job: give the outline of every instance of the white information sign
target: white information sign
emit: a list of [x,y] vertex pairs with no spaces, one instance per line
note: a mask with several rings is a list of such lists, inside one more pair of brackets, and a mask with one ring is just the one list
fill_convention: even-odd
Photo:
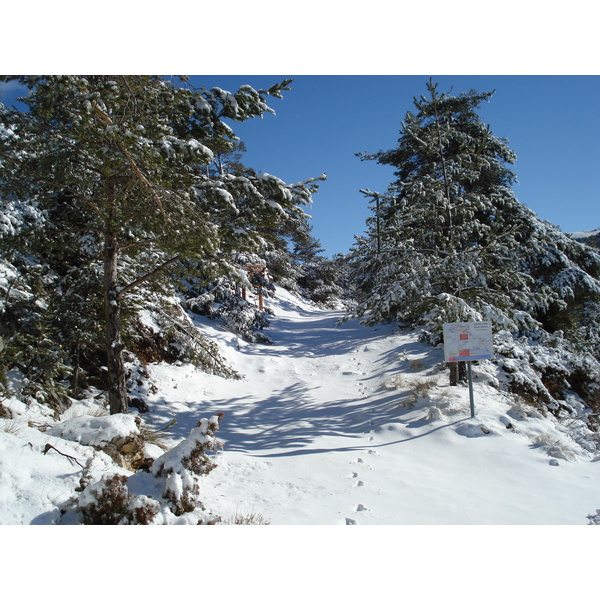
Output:
[[445,323],[443,328],[444,336],[444,347],[445,361],[448,362],[481,360],[493,358],[493,343],[491,322],[487,321],[479,322],[453,323]]

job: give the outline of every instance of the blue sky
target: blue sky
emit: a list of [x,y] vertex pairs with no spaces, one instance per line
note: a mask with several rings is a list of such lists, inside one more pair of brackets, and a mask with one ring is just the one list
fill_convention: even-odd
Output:
[[[312,217],[313,235],[320,240],[327,255],[347,251],[354,241],[354,235],[363,233],[368,212],[366,199],[360,192],[361,187],[384,192],[393,178],[393,168],[357,158],[355,153],[392,149],[396,144],[406,111],[414,109],[413,98],[425,93],[429,75],[401,76],[388,75],[308,76],[294,77],[291,90],[284,94],[284,99],[270,101],[277,114],[237,125],[234,130],[246,143],[246,165],[273,174],[290,183],[326,173],[327,177],[308,212]],[[489,102],[482,105],[479,114],[497,136],[506,138],[518,157],[513,169],[519,181],[514,187],[517,198],[543,218],[558,226],[567,233],[600,227],[600,114],[597,103],[600,92],[600,76],[432,76],[440,91],[496,91]],[[193,78],[206,87],[218,86],[231,91],[243,83],[264,88],[288,76],[212,76]]]
[[[293,77],[292,90],[285,92],[283,100],[273,99],[269,102],[277,114],[232,126],[247,148],[244,162],[257,170],[274,174],[289,183],[326,173],[326,177],[307,212],[312,218],[313,235],[320,240],[326,255],[348,251],[356,235],[363,233],[369,212],[366,199],[360,192],[361,187],[384,192],[393,177],[393,168],[359,160],[354,154],[389,149],[396,145],[402,120],[408,110],[413,110],[412,97],[424,94],[429,75],[284,75],[214,75],[193,77],[194,84],[209,87],[218,86],[231,91],[246,83],[256,88],[265,88],[288,77]],[[518,159],[513,168],[519,181],[514,187],[517,198],[540,216],[568,232],[600,228],[600,115],[597,104],[600,96],[600,75],[437,76],[432,74],[441,91],[496,91],[490,102],[481,106],[480,114],[496,136],[507,138]],[[4,103],[11,97],[6,93]]]

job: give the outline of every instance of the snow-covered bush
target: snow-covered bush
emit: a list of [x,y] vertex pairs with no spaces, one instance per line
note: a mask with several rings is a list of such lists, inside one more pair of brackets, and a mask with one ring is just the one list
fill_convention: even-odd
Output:
[[[250,342],[271,343],[271,339],[262,331],[270,325],[267,316],[269,311],[268,306],[262,309],[242,297],[239,284],[226,278],[222,278],[210,288],[203,288],[189,297],[186,301],[186,307],[196,314],[207,316],[212,319],[221,319],[228,329]],[[262,294],[266,296],[269,292],[267,282],[263,280]]]
[[97,525],[142,524],[150,524],[158,512],[159,503],[150,498],[145,498],[143,503],[139,497],[135,501],[127,488],[127,477],[119,474],[105,476],[98,482],[87,486],[76,501],[82,524]]
[[145,291],[144,300],[140,299],[141,308],[132,319],[127,338],[130,342],[131,352],[144,364],[164,361],[170,363],[179,361],[192,363],[206,372],[230,378],[237,378],[237,373],[229,366],[221,355],[215,343],[200,333],[179,301],[173,296]]
[[187,438],[175,447],[158,458],[152,466],[151,471],[154,476],[163,482],[162,497],[166,499],[172,512],[177,516],[199,509],[204,510],[199,498],[199,485],[200,477],[209,473],[217,466],[206,452],[215,452],[222,447],[222,443],[217,440],[215,435],[224,414],[220,413],[208,419],[201,419]]
[[91,483],[90,462],[81,477],[80,494],[68,504],[67,509],[73,506],[82,524],[125,525],[148,524],[213,524],[219,521],[219,517],[206,512],[200,498],[200,480],[217,466],[207,453],[219,451],[223,444],[215,438],[223,415],[219,413],[208,419],[201,419],[186,439],[157,458],[147,471],[139,471],[129,477],[122,473],[112,473],[95,482]]
[[554,414],[568,417],[577,415],[578,411],[570,401],[571,395],[575,394],[588,405],[587,415],[582,415],[591,429],[597,430],[598,420],[594,415],[600,407],[600,362],[589,354],[578,352],[570,347],[558,332],[551,336],[542,331],[536,341],[525,338],[517,338],[505,331],[495,335],[494,341],[495,351],[495,362],[498,366],[509,390],[515,393],[520,397],[536,405],[545,407]]

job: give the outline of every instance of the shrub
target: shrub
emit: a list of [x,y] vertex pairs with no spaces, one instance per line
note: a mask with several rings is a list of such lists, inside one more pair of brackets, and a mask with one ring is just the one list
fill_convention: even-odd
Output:
[[[106,525],[169,524],[177,523],[190,524],[214,524],[221,519],[206,512],[199,498],[200,488],[200,477],[211,472],[217,466],[206,453],[210,451],[215,452],[223,445],[214,437],[223,416],[220,412],[209,419],[201,419],[185,440],[156,459],[147,472],[139,471],[130,477],[120,474],[105,475],[100,481],[91,482],[92,467],[91,461],[86,465],[78,488],[79,496],[65,505],[64,513],[73,506],[81,523]],[[158,489],[160,497],[154,497]]]
[[199,498],[199,478],[213,470],[216,466],[207,454],[208,450],[215,452],[223,445],[214,437],[224,414],[220,413],[208,419],[201,419],[187,438],[175,447],[161,456],[154,462],[151,471],[154,476],[164,480],[162,496],[168,501],[170,508],[176,516],[197,509],[204,510]]

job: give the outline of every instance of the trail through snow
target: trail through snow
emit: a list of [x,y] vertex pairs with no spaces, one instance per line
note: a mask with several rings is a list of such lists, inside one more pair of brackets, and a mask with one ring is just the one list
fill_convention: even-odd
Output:
[[151,372],[159,390],[150,417],[158,427],[178,418],[172,433],[185,436],[198,419],[222,411],[225,415],[219,435],[226,445],[218,460],[219,467],[206,478],[201,497],[207,508],[220,516],[259,515],[273,524],[587,524],[587,516],[600,507],[600,462],[593,462],[557,423],[550,422],[530,407],[518,405],[492,386],[484,364],[474,367],[476,416],[471,419],[467,387],[449,387],[447,371],[442,370],[443,351],[419,343],[415,332],[405,333],[390,325],[366,329],[354,320],[337,325],[344,312],[319,309],[281,290],[271,304],[275,313],[269,331],[274,345],[248,344],[200,317],[195,323],[218,342],[223,354],[244,377],[240,382],[207,375],[187,366],[153,365]]
[[[592,450],[581,445],[576,422],[561,422],[501,392],[490,361],[474,364],[476,416],[471,419],[467,386],[449,387],[441,349],[420,343],[416,331],[404,331],[390,325],[366,328],[353,319],[338,325],[344,311],[323,310],[280,289],[268,303],[274,314],[269,331],[273,345],[248,344],[207,318],[194,317],[195,324],[212,340],[243,379],[229,380],[202,372],[191,365],[151,364],[148,368],[152,385],[145,383],[150,411],[142,416],[150,426],[167,430],[171,446],[186,438],[200,419],[224,412],[218,436],[226,445],[216,458],[218,467],[202,480],[201,499],[207,510],[227,521],[253,515],[274,525],[346,525],[559,524],[582,525],[600,521],[600,463]],[[76,494],[86,460],[94,458],[94,478],[119,470],[105,454],[83,444],[98,432],[88,424],[101,399],[90,397],[89,403],[77,402],[54,424],[50,410],[36,403],[27,405],[13,398],[3,401],[14,417],[0,422],[0,524],[52,524],[60,521],[60,506]],[[96,428],[105,420],[93,417]],[[68,429],[68,439],[59,436]]]
[[[244,380],[225,380],[185,365],[151,364],[148,423],[168,430],[173,445],[188,435],[199,419],[223,411],[225,416],[218,434],[226,446],[217,459],[218,467],[205,477],[200,491],[205,508],[229,522],[235,515],[270,521],[271,527],[148,528],[72,527],[49,528],[5,528],[0,559],[16,585],[50,598],[64,598],[69,583],[79,596],[106,561],[115,556],[143,568],[124,577],[136,594],[186,596],[203,581],[218,582],[218,592],[234,598],[256,590],[263,598],[332,597],[356,598],[401,590],[423,598],[458,592],[463,598],[504,597],[507,592],[551,598],[589,596],[594,581],[598,527],[367,527],[363,525],[544,524],[584,525],[600,521],[600,461],[576,443],[571,426],[542,415],[496,389],[493,370],[485,361],[474,366],[476,417],[471,419],[467,387],[448,387],[448,373],[442,369],[442,351],[419,343],[417,334],[386,326],[368,329],[351,320],[337,327],[342,311],[323,311],[280,290],[270,304],[275,313],[269,331],[274,345],[249,345],[207,319],[196,318],[195,324],[214,340]],[[86,459],[93,459],[95,477],[118,470],[107,455],[77,443],[78,436],[63,439],[36,425],[53,420],[41,405],[6,402],[15,415],[0,427],[0,525],[57,523],[60,505],[75,495]],[[87,407],[78,403],[64,415],[60,427],[77,430],[77,414]],[[68,583],[51,584],[59,571]],[[91,431],[81,428],[81,442]],[[326,525],[360,525],[351,529]],[[324,525],[318,528],[293,525]]]

